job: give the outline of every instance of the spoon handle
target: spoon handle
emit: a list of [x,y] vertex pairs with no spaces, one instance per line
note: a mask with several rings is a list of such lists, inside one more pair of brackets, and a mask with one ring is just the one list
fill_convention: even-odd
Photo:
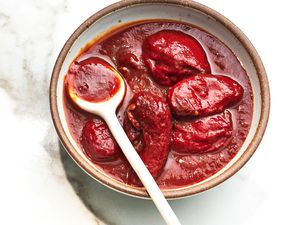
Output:
[[115,139],[121,148],[124,154],[138,176],[146,189],[163,218],[168,225],[180,225],[180,223],[174,212],[168,203],[152,176],[133,146],[127,136],[117,118],[115,115],[107,115],[107,118],[105,115],[104,118],[109,128]]

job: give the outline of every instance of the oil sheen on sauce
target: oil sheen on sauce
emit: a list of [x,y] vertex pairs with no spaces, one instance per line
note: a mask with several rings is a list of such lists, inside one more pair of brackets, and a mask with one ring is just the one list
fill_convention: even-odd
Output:
[[[201,29],[185,23],[174,21],[150,20],[152,21],[142,21],[132,24],[124,25],[94,41],[81,51],[75,62],[81,62],[89,58],[94,57],[102,58],[113,64],[124,77],[127,88],[126,96],[117,111],[117,116],[121,124],[123,124],[125,112],[129,102],[135,93],[142,91],[149,91],[164,96],[168,87],[162,86],[156,83],[151,77],[149,70],[143,61],[142,56],[142,45],[145,38],[162,30],[167,30],[180,31],[193,37],[201,44],[207,55],[211,69],[211,74],[225,75],[230,77],[236,81],[243,87],[244,91],[243,97],[239,104],[231,106],[228,110],[232,114],[233,128],[233,132],[232,137],[226,147],[219,151],[200,155],[196,154],[185,154],[176,152],[171,148],[165,165],[161,174],[156,180],[159,186],[163,189],[168,189],[181,187],[193,184],[203,180],[211,176],[224,167],[237,153],[245,140],[251,125],[253,106],[252,90],[249,79],[243,67],[233,52],[221,41],[214,36]],[[80,145],[80,139],[83,127],[87,121],[97,117],[81,110],[74,106],[68,96],[65,87],[64,94],[64,109],[70,131],[75,141]],[[96,165],[108,174],[121,182],[128,183],[128,178],[132,169],[123,155],[121,155],[112,161],[97,163]],[[181,119],[173,117],[173,123]],[[113,86],[109,92],[113,92],[114,88]]]

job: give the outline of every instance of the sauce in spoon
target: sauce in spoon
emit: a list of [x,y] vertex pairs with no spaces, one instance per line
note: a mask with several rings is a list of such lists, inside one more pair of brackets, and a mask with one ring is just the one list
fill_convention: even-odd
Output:
[[120,87],[120,80],[117,71],[105,61],[100,58],[96,57],[92,57],[82,61],[73,63],[70,68],[68,76],[68,88],[71,99],[78,97],[90,102],[100,102],[108,100],[117,93]]

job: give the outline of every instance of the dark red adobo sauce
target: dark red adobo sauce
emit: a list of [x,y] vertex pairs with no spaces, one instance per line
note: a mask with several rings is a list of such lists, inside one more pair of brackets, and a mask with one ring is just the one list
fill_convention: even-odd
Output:
[[179,22],[171,21],[143,21],[138,23],[125,25],[103,36],[84,48],[71,65],[65,79],[64,100],[65,113],[71,134],[82,150],[99,168],[119,181],[129,184],[140,186],[139,180],[128,163],[104,122],[100,118],[79,109],[72,103],[66,91],[68,85],[73,85],[77,95],[91,101],[100,101],[108,98],[118,90],[118,83],[101,62],[105,61],[116,68],[125,79],[127,88],[126,95],[121,105],[117,111],[118,118],[129,138],[151,173],[161,188],[168,189],[194,184],[211,176],[221,169],[237,154],[247,135],[251,124],[253,107],[252,89],[246,73],[236,56],[225,44],[214,36],[194,26]]

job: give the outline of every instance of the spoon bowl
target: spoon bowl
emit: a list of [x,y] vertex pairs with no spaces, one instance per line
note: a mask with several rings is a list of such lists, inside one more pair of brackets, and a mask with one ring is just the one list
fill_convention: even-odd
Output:
[[106,120],[110,119],[112,115],[115,115],[115,112],[117,108],[122,101],[124,97],[126,90],[125,82],[124,81],[122,77],[119,73],[119,72],[115,70],[116,69],[104,61],[103,62],[103,63],[107,69],[112,71],[114,75],[117,79],[118,85],[118,89],[114,94],[114,95],[107,99],[101,101],[97,101],[93,102],[86,100],[83,98],[78,96],[72,86],[70,80],[68,83],[68,93],[73,102],[82,109],[86,111],[99,116]]

